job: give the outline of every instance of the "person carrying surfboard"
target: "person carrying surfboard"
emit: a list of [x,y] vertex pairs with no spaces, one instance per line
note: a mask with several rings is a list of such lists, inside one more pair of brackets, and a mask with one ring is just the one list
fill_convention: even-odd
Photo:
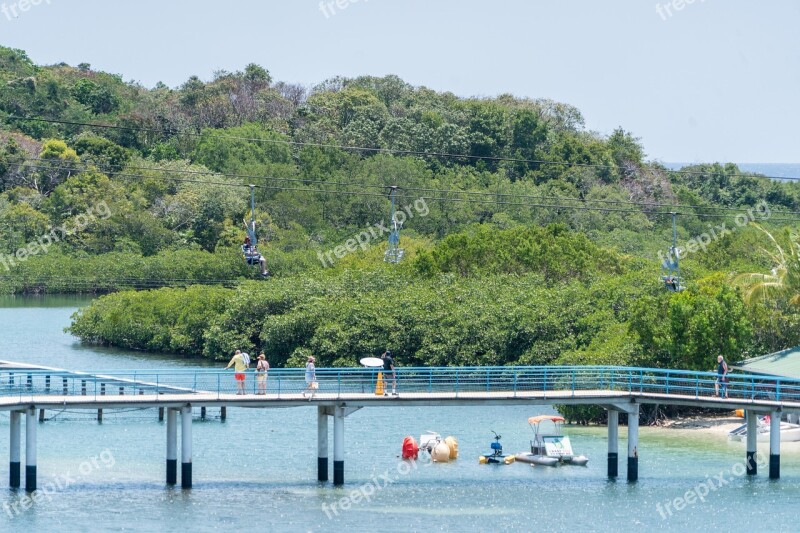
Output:
[[[388,376],[391,375],[392,383],[392,395],[398,395],[396,388],[396,375],[394,361],[391,351],[387,349],[381,356],[381,358],[383,361],[383,371],[386,375],[388,380]],[[388,396],[388,392],[384,391],[384,396]]]

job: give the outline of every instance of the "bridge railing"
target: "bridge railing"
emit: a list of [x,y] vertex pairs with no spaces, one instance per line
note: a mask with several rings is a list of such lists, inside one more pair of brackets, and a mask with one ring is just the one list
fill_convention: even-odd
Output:
[[[557,397],[574,396],[601,391],[640,394],[661,394],[697,398],[725,392],[732,398],[800,402],[800,380],[747,374],[731,374],[724,388],[714,373],[627,367],[591,366],[519,366],[515,367],[407,367],[397,368],[394,376],[380,369],[362,368],[316,368],[317,387],[313,394],[339,396],[357,394],[375,395],[380,389],[378,381],[380,375],[383,391],[391,395],[395,389],[400,394],[432,394],[455,395],[463,397],[489,394],[514,396],[536,393]],[[206,393],[221,395],[236,394],[239,388],[233,372],[214,369],[135,370],[107,372],[65,372],[50,370],[0,369],[0,397],[43,395],[64,396],[163,395]],[[279,396],[312,393],[305,380],[305,369],[271,369],[265,377],[250,369],[245,373],[244,393],[250,395],[262,392]]]

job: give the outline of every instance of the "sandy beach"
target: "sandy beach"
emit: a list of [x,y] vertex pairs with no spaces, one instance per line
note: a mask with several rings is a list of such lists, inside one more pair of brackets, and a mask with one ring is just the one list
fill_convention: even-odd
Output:
[[670,429],[691,430],[701,431],[710,433],[727,435],[727,433],[745,423],[744,418],[730,415],[716,417],[702,416],[696,416],[684,417],[667,420],[661,427]]

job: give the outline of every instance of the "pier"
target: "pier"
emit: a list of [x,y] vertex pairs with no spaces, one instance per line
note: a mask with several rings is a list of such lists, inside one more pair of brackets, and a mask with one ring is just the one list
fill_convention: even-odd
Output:
[[258,395],[253,373],[246,381],[248,393],[238,396],[232,372],[206,369],[91,373],[0,362],[0,410],[10,411],[9,486],[21,487],[21,417],[25,415],[25,490],[34,491],[37,485],[37,427],[44,409],[96,410],[100,421],[102,411],[135,407],[159,409],[160,420],[166,419],[166,484],[178,484],[178,418],[180,422],[180,487],[192,488],[192,409],[220,408],[222,420],[228,408],[283,408],[313,405],[317,407],[318,482],[329,481],[330,458],[328,438],[329,420],[333,418],[333,484],[340,487],[345,481],[345,419],[355,411],[367,407],[498,405],[596,405],[608,410],[608,476],[615,479],[619,472],[619,413],[628,415],[627,481],[634,482],[638,480],[638,458],[642,449],[638,437],[639,410],[642,404],[673,405],[727,410],[744,409],[747,413],[747,474],[756,475],[756,414],[771,414],[769,478],[780,478],[780,418],[784,413],[800,413],[800,380],[747,374],[729,374],[728,399],[714,396],[715,373],[621,367],[426,367],[397,369],[398,395],[384,396],[377,385],[378,370],[366,368],[316,369],[319,389],[305,395],[304,369],[270,369],[266,394]]

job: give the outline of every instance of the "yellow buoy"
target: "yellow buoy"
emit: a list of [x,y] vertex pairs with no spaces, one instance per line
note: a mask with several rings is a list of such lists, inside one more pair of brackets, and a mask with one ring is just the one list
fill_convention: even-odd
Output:
[[482,464],[486,464],[488,460],[485,456],[480,456],[479,459],[479,463]]
[[382,372],[378,372],[377,377],[376,384],[375,395],[382,396],[384,393],[384,384],[383,379]]
[[448,445],[449,449],[449,459],[452,460],[457,459],[458,455],[458,443],[456,438],[452,436],[446,437],[444,442]]
[[515,460],[515,456],[511,455],[507,456],[506,456],[504,460],[506,465],[513,463]]

